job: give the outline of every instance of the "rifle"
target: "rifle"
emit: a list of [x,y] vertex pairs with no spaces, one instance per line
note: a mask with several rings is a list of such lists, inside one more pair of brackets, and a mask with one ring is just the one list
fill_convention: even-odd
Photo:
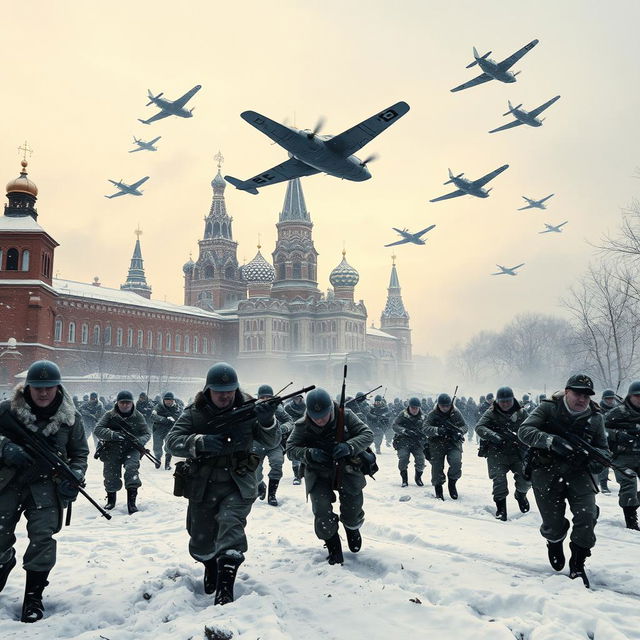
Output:
[[[448,432],[445,437],[450,437],[455,440],[464,441],[464,435],[460,432],[458,428],[451,424],[446,422],[443,424],[438,426],[438,428],[444,428]],[[455,407],[455,401],[457,394],[458,389],[458,385],[456,385],[453,396],[451,402],[451,407],[447,414],[451,415]]]
[[[125,441],[140,453],[142,457],[146,457],[158,467],[161,465],[161,461],[156,458],[153,454],[138,441],[135,435],[128,430],[123,419],[114,414],[112,417],[116,419],[116,425],[118,428],[113,430],[122,433],[125,437]],[[106,443],[105,441],[101,441],[94,454],[94,458],[98,458]]]
[[622,467],[612,462],[610,458],[603,454],[589,443],[579,436],[570,432],[565,432],[559,435],[570,443],[578,453],[582,453],[587,456],[587,459],[595,462],[605,467],[609,467],[620,472],[629,477],[635,477],[635,472],[628,468]]
[[[345,418],[344,414],[345,410],[345,399],[347,372],[347,364],[345,361],[343,372],[343,378],[341,392],[340,402],[337,413],[336,420],[336,442],[339,443],[343,442],[345,438],[344,422]],[[345,461],[344,459],[334,460],[334,470],[333,489],[339,491],[341,487]]]
[[382,387],[382,385],[378,385],[378,386],[363,394],[355,398],[353,398],[346,402],[346,406],[356,402],[360,402],[364,401],[365,398]]
[[[43,437],[35,433],[25,430],[8,411],[3,414],[6,421],[5,425],[9,427],[8,431],[12,441],[21,446],[39,463],[43,466],[46,472],[51,475],[52,479],[57,480],[58,484],[62,481],[68,481],[99,511],[102,516],[109,520],[113,517],[97,503],[84,489],[86,485],[84,480],[79,480],[73,471],[57,452],[53,451]],[[71,518],[71,501],[67,507],[66,526],[69,526]]]

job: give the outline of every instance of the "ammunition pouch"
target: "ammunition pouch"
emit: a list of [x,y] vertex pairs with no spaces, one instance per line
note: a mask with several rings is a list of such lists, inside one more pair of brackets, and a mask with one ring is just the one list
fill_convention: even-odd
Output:
[[360,470],[366,475],[373,477],[379,469],[376,459],[376,455],[369,446],[366,450],[358,454],[357,458],[359,459],[360,463]]

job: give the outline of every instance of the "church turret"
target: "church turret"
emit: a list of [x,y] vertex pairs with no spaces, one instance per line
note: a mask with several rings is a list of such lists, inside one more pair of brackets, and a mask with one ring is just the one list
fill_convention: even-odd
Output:
[[405,308],[402,297],[400,285],[395,262],[397,256],[392,256],[392,267],[389,284],[386,304],[381,316],[381,329],[386,332],[399,338],[402,340],[402,348],[401,359],[406,362],[411,360],[411,330],[409,324],[410,317]]
[[277,225],[278,238],[272,255],[276,274],[272,290],[273,297],[291,300],[297,297],[319,299],[321,294],[317,286],[317,252],[313,244],[312,233],[313,224],[306,205],[299,177],[288,182],[283,206]]
[[131,291],[145,298],[150,299],[152,288],[147,284],[144,269],[140,243],[140,237],[142,230],[138,227],[134,232],[137,237],[132,256],[126,282],[120,286],[121,290]]
[[344,299],[354,302],[354,291],[355,287],[359,281],[359,274],[346,260],[346,250],[342,251],[342,260],[340,264],[334,268],[329,277],[330,282],[334,289],[334,293],[335,299]]

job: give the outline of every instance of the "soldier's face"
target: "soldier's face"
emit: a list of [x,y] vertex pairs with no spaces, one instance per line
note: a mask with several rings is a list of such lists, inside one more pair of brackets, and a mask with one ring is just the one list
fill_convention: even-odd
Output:
[[50,405],[54,400],[58,390],[58,386],[36,388],[30,385],[28,388],[31,400],[37,407],[44,408]]
[[408,408],[409,413],[414,416],[418,414],[420,410],[420,407],[410,405]]
[[589,404],[590,396],[588,393],[571,389],[565,389],[565,395],[568,407],[573,411],[578,412],[586,410]]
[[224,409],[229,408],[232,404],[234,400],[235,396],[235,390],[222,392],[209,389],[209,393],[212,403],[219,409]]
[[438,409],[443,413],[447,413],[450,411],[451,407],[451,405],[446,405],[438,404]]
[[170,407],[174,405],[174,399],[166,399],[165,398],[164,403],[166,407]]
[[314,422],[317,426],[322,427],[323,427],[328,424],[329,421],[331,420],[333,411],[330,409],[324,416],[317,418],[311,418],[312,422]]
[[133,402],[129,400],[120,400],[118,401],[117,402],[118,408],[121,413],[128,413],[132,411],[133,407]]
[[633,407],[638,408],[640,408],[640,395],[633,395],[629,396],[630,403],[631,403]]
[[512,407],[514,403],[514,399],[512,398],[508,398],[510,399],[499,400],[498,402],[499,408],[503,411],[507,411],[512,408]]

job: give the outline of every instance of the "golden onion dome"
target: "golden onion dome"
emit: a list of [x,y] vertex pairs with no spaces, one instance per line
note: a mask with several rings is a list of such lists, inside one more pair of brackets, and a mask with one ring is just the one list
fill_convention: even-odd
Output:
[[28,164],[24,159],[21,163],[22,169],[20,173],[20,176],[10,181],[6,186],[6,194],[19,192],[20,193],[26,193],[36,197],[38,193],[38,189],[34,182],[28,179],[26,168]]

